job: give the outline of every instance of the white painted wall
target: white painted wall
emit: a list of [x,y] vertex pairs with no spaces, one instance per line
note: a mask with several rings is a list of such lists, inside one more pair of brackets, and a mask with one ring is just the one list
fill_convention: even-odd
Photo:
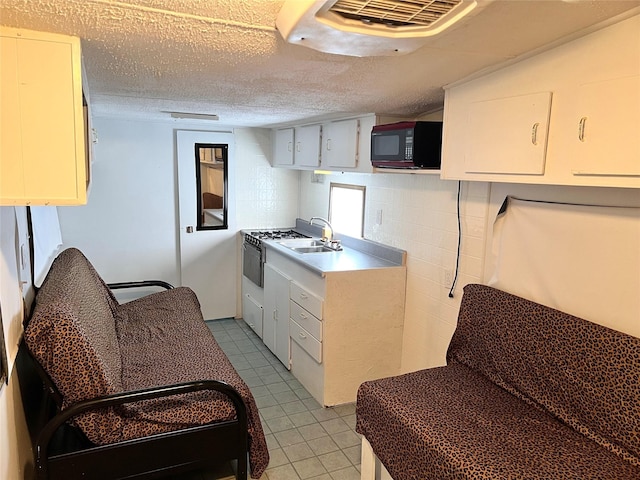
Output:
[[[315,215],[327,216],[330,182],[366,185],[365,218],[365,238],[407,250],[407,287],[402,366],[403,372],[443,364],[446,347],[455,328],[462,286],[469,282],[481,282],[484,252],[484,229],[490,186],[485,183],[463,183],[462,188],[461,212],[463,231],[459,281],[452,300],[448,296],[450,285],[446,282],[445,271],[454,271],[457,246],[457,226],[456,203],[458,182],[441,181],[437,175],[385,174],[333,174],[325,177],[324,183],[312,183],[312,174],[305,172],[301,178],[300,214],[304,219]],[[382,224],[376,225],[377,210],[382,210]]]
[[[8,384],[0,385],[0,479],[22,479],[28,465],[33,463],[29,437],[22,408],[17,371],[13,368],[15,355],[22,331],[23,312],[22,299],[24,298],[28,309],[33,299],[33,288],[31,280],[27,233],[25,229],[27,216],[26,207],[0,207],[0,307],[2,311],[2,320],[10,370]],[[20,252],[25,246],[27,250],[23,269]]]
[[173,125],[122,119],[96,117],[93,122],[98,134],[98,143],[94,145],[94,158],[91,189],[87,205],[74,207],[58,207],[64,246],[75,246],[83,252],[106,281],[111,282],[150,279],[159,279],[179,285],[179,271],[176,191],[177,192],[174,155]]

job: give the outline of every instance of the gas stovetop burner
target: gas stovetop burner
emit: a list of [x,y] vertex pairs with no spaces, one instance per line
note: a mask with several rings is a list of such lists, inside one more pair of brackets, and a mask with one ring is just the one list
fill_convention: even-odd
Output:
[[285,239],[308,238],[308,236],[295,231],[292,229],[276,229],[272,230],[260,230],[247,232],[245,235],[245,241],[254,245],[260,246],[262,240],[280,240]]

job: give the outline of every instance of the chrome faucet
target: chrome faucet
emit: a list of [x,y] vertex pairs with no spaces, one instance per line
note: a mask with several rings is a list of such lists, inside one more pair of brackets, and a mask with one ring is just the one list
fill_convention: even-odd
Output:
[[[312,217],[309,221],[309,225],[313,225],[313,221],[315,220],[319,220],[325,223],[329,228],[331,232],[331,237],[327,240],[332,241],[333,241],[333,237],[334,233],[333,228],[328,220],[325,219],[321,217]],[[326,237],[324,234],[324,228],[323,230],[323,240],[327,239]]]
[[309,221],[309,225],[313,225],[313,220],[318,220],[324,222],[329,229],[331,233],[329,238],[327,238],[324,232],[324,227],[323,229],[322,240],[331,248],[335,250],[341,250],[342,248],[339,240],[334,240],[334,230],[332,226],[329,221],[324,218],[320,217],[312,217]]

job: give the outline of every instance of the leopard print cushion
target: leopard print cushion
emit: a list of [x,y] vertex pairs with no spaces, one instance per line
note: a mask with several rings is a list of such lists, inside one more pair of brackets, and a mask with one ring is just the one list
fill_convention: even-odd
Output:
[[[54,262],[37,296],[34,312],[25,331],[25,340],[30,351],[52,379],[63,397],[62,409],[83,400],[114,393],[195,380],[214,379],[224,381],[237,389],[247,406],[250,450],[249,455],[252,478],[259,478],[268,465],[269,457],[266,442],[254,398],[217,343],[203,320],[199,303],[194,293],[189,288],[179,288],[154,294],[120,305],[89,262],[79,250],[71,248],[61,253]],[[220,393],[197,392],[163,400],[156,399],[103,410],[78,416],[73,421],[93,443],[102,445],[197,425],[235,418],[233,404]]]
[[[269,458],[266,442],[254,398],[245,382],[241,379],[204,322],[198,301],[193,291],[187,288],[178,288],[152,295],[122,305],[117,313],[117,331],[122,353],[123,369],[123,385],[126,390],[135,390],[155,386],[207,379],[221,380],[233,386],[241,395],[247,407],[249,442],[249,461],[252,478],[259,478],[267,467]],[[123,440],[174,430],[186,427],[235,418],[233,404],[222,394],[215,392],[197,392],[192,394],[129,404],[123,411],[124,419]],[[171,321],[167,322],[167,315],[171,315]]]
[[[120,351],[113,314],[117,302],[86,258],[77,249],[68,249],[61,253],[54,261],[37,295],[34,312],[25,331],[25,341],[29,349],[54,382],[63,397],[62,409],[83,400],[122,391]],[[90,413],[75,418],[74,423],[84,430],[91,428],[95,431],[93,437],[103,443],[109,443],[120,439],[123,424],[118,414],[111,408],[100,414]]]
[[455,361],[450,365],[363,383],[358,390],[356,409],[356,431],[366,437],[375,453],[395,480],[511,480],[516,479],[561,480],[637,480],[640,476],[640,469],[592,441],[560,421],[497,386],[485,376]]
[[355,429],[367,438],[375,452],[395,480],[454,479],[639,479],[640,475],[637,453],[639,410],[640,340],[482,285],[468,285],[465,290],[456,331],[448,352],[448,366],[363,383],[358,392]]
[[456,360],[484,374],[494,382],[520,398],[534,403],[606,448],[624,457],[635,465],[640,465],[640,339],[501,291],[491,287],[480,285],[470,285],[465,288],[456,331],[449,346],[448,361]]

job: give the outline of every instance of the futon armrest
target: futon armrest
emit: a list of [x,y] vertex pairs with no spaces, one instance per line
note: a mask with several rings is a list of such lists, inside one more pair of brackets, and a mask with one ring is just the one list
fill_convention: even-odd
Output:
[[117,393],[79,402],[59,412],[46,424],[39,434],[36,443],[36,454],[39,459],[47,458],[49,445],[56,431],[67,421],[83,413],[139,401],[171,396],[205,390],[218,391],[229,397],[235,408],[238,422],[241,427],[241,432],[247,433],[247,411],[244,401],[238,392],[231,386],[225,382],[214,380],[203,380],[133,391]]
[[163,281],[159,280],[148,280],[144,281],[126,282],[110,283],[106,285],[111,289],[134,288],[145,287],[156,286],[164,288],[167,290],[174,289],[173,285]]

